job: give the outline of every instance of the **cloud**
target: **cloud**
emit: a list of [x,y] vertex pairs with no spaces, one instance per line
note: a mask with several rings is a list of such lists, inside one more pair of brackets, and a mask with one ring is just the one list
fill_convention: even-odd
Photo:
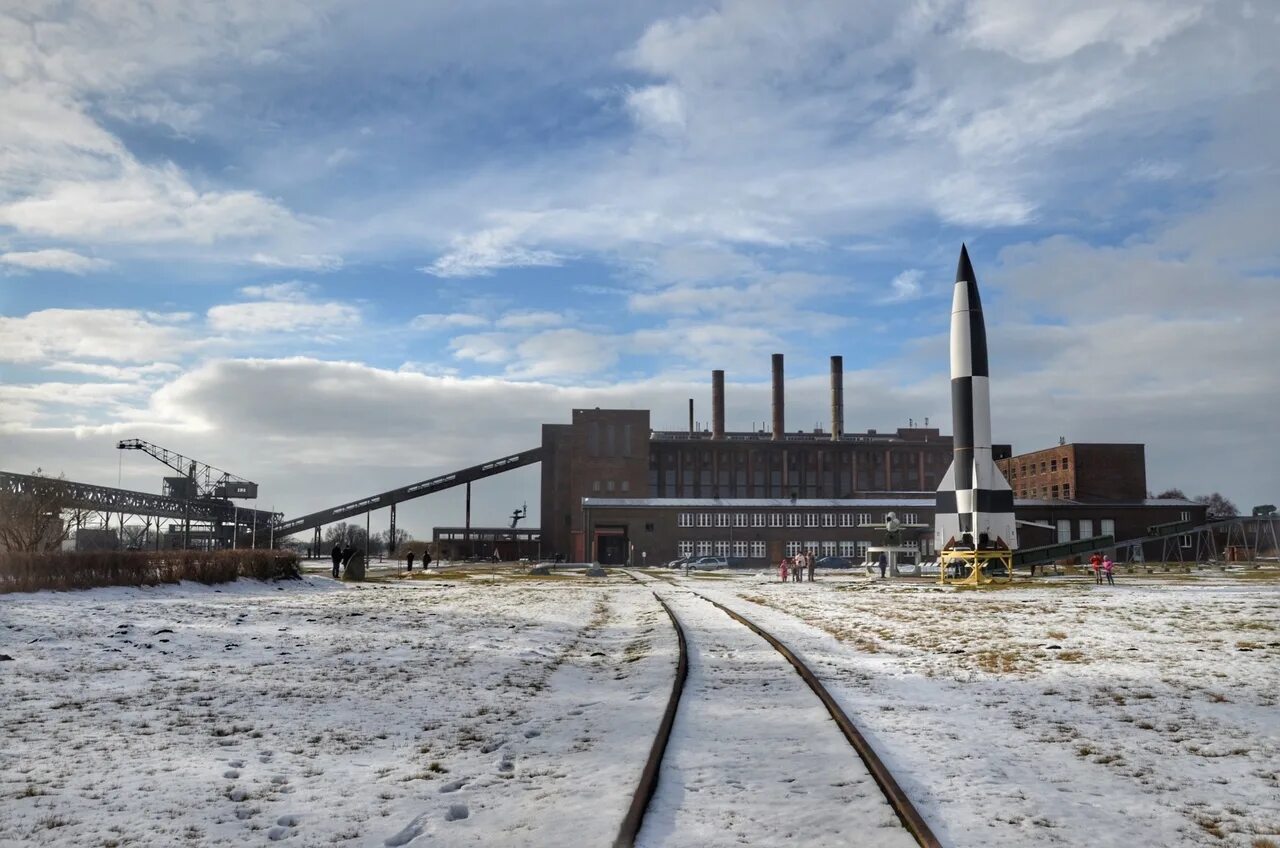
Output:
[[920,298],[922,294],[921,281],[923,277],[923,271],[916,269],[908,269],[897,275],[890,283],[891,293],[878,301],[883,304],[902,303]]
[[256,301],[245,303],[220,305],[208,309],[207,318],[209,327],[215,331],[239,333],[279,333],[309,330],[354,330],[361,325],[361,313],[357,307],[337,302],[314,303],[289,300],[285,301]]
[[170,362],[158,362],[141,366],[122,366],[105,364],[68,361],[56,361],[42,366],[42,370],[49,371],[74,373],[116,381],[131,382],[174,374],[182,371],[181,366]]
[[249,261],[255,264],[273,268],[286,268],[322,272],[328,272],[340,270],[344,267],[344,261],[342,257],[330,254],[299,254],[284,256],[262,253],[254,253]]
[[508,312],[501,317],[495,322],[495,326],[506,329],[531,329],[557,326],[565,322],[565,316],[559,313],[550,311],[533,309]]
[[495,333],[457,335],[450,342],[449,346],[455,358],[489,364],[498,364],[507,362],[512,356],[511,342],[514,340],[506,334]]
[[676,132],[683,129],[686,124],[683,98],[678,88],[671,85],[657,85],[629,91],[626,98],[627,106],[637,124],[647,129],[661,133]]
[[315,284],[299,281],[286,281],[276,283],[245,286],[239,289],[240,294],[249,298],[266,300],[287,301],[305,301],[318,289]]
[[416,316],[410,322],[411,329],[426,330],[438,330],[443,327],[457,327],[470,328],[486,326],[490,323],[488,319],[478,315],[466,313],[427,313]]
[[116,362],[143,362],[164,359],[192,349],[196,344],[185,325],[191,316],[184,313],[155,313],[124,309],[44,309],[19,317],[0,316],[0,361],[21,362],[40,362],[74,358],[101,359]]
[[73,251],[62,249],[44,249],[32,251],[13,251],[0,254],[0,263],[28,270],[47,271],[59,271],[81,275],[92,271],[101,270],[111,267],[111,262],[102,259],[87,257]]
[[522,378],[560,378],[600,373],[612,367],[618,357],[618,340],[613,337],[594,334],[575,329],[558,329],[539,333],[519,343],[516,349],[517,361],[508,367],[507,372],[510,376]]
[[515,243],[515,235],[511,228],[501,227],[454,238],[448,251],[429,265],[418,269],[425,273],[442,278],[488,276],[498,269],[517,267],[557,266],[563,264],[563,257],[549,250],[527,248]]

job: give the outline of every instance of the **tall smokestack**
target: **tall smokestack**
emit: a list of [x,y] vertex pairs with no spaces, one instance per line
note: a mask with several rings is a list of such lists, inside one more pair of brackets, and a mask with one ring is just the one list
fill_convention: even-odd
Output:
[[839,441],[844,432],[843,379],[843,373],[842,356],[832,355],[830,360],[831,410],[831,428],[833,441]]
[[775,352],[772,356],[772,440],[779,440],[783,439],[785,431],[784,373],[783,354]]
[[691,437],[694,435],[695,428],[694,413],[694,399],[690,398],[688,401],[688,430]]
[[713,410],[712,439],[721,441],[724,437],[725,425],[724,388],[724,370],[712,370],[712,404]]

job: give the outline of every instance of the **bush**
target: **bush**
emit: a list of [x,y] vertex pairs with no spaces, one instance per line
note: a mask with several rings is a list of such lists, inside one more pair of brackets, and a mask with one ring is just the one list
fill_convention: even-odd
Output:
[[296,553],[270,550],[192,551],[168,550],[152,552],[0,552],[0,593],[34,591],[47,589],[62,590],[85,589],[103,586],[142,586],[191,580],[205,584],[230,582],[242,577],[264,580],[294,579],[300,577]]

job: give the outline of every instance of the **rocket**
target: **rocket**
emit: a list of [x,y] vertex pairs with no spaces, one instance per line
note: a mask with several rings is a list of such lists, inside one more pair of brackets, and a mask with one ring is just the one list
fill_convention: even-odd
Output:
[[976,279],[966,248],[962,243],[953,293],[950,338],[950,357],[954,458],[937,491],[935,521],[935,545],[939,552],[951,549],[1008,550],[1017,549],[1016,523],[1013,505],[1013,492],[992,458],[988,355],[985,327]]

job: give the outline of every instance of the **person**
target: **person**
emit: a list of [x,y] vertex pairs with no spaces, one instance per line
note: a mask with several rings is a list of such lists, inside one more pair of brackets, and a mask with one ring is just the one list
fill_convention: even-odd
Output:
[[1101,584],[1102,580],[1101,568],[1102,564],[1102,559],[1100,555],[1095,552],[1090,559],[1090,565],[1094,573],[1096,583]]
[[1114,563],[1108,555],[1103,561],[1102,566],[1106,579],[1108,585],[1115,586],[1113,575],[1114,567]]
[[792,570],[793,582],[801,582],[803,579],[803,571],[806,560],[806,554],[802,552],[797,555],[794,566]]
[[887,554],[884,551],[880,552],[878,564],[881,578],[883,580],[886,576],[888,564]]
[[413,568],[414,558],[415,560],[415,555],[414,551],[410,550],[407,554],[407,570],[411,572]]
[[422,567],[424,571],[429,569],[431,563],[433,558],[428,551],[424,551],[422,562]]
[[343,556],[343,552],[338,543],[335,543],[331,553],[332,561],[332,575],[334,579],[338,578]]
[[787,582],[789,578],[789,557],[784,556],[781,561],[779,566],[780,576],[780,580],[783,582]]
[[341,550],[341,560],[344,568],[348,565],[351,559],[354,555],[355,551],[351,544],[347,543]]
[[811,550],[807,556],[806,561],[808,582],[814,582],[815,576],[816,559],[814,554]]

